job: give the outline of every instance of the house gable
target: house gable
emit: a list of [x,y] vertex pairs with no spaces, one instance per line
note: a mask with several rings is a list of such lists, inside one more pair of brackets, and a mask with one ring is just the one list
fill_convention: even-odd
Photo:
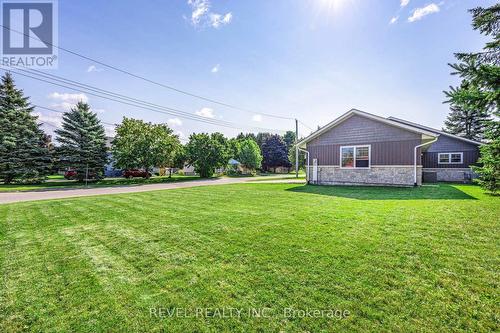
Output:
[[[390,120],[386,118],[355,109],[352,109],[334,120],[322,128],[314,132],[296,144],[300,147],[305,147],[310,142],[324,135],[328,132],[342,124],[354,116],[358,116],[353,119],[362,119],[360,118],[371,120],[370,124],[371,128],[377,131],[385,129],[389,131],[395,128],[401,129],[411,133],[416,133],[423,139],[433,139],[439,136],[439,134],[412,126]],[[355,126],[359,131],[360,135],[366,134],[366,127],[365,129],[365,133],[363,133],[363,127]],[[380,125],[377,130],[377,125],[372,125],[375,123]],[[389,127],[379,127],[384,124]],[[351,133],[353,136],[355,133]]]
[[353,114],[342,122],[322,133],[307,143],[307,146],[341,144],[358,144],[393,141],[421,140],[422,135],[399,127],[389,125],[357,114]]
[[412,165],[414,161],[414,147],[422,143],[422,134],[417,132],[408,130],[404,128],[369,117],[364,116],[364,114],[352,113],[340,122],[324,131],[306,143],[307,150],[309,151],[311,159],[316,159],[319,165],[340,166],[340,146],[363,145],[369,145],[371,150],[371,155],[370,164],[374,166],[381,165]]

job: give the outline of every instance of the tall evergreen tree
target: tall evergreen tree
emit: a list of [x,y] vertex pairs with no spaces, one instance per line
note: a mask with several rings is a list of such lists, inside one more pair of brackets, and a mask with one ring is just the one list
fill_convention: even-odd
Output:
[[283,139],[285,141],[287,148],[287,153],[289,152],[291,147],[295,144],[296,137],[295,132],[291,131],[288,131],[284,134]]
[[500,3],[487,8],[478,7],[471,10],[473,28],[488,36],[492,36],[494,40],[488,41],[482,51],[473,53],[459,53],[455,55],[459,63],[449,65],[455,70],[452,74],[459,75],[465,83],[457,88],[451,87],[449,91],[445,92],[449,102],[453,105],[458,105],[468,110],[484,110],[494,115],[494,119],[488,121],[485,133],[486,144],[481,147],[481,157],[479,161],[483,166],[473,168],[480,176],[479,182],[483,187],[492,192],[500,192],[500,113],[498,108],[500,103]]
[[102,178],[107,159],[106,137],[104,128],[97,117],[97,115],[90,110],[90,106],[86,103],[78,102],[76,106],[63,115],[62,129],[56,130],[57,140],[60,144],[56,149],[60,165],[72,168],[77,172],[77,179],[81,181],[86,177],[87,169],[89,176],[96,178]]
[[267,139],[271,137],[271,133],[264,132],[260,132],[256,135],[256,139],[255,139],[257,143],[260,148],[262,153],[263,153],[262,148],[264,143]]
[[469,110],[457,105],[450,107],[451,111],[445,121],[445,127],[443,131],[456,135],[473,140],[481,141],[484,137],[485,128],[488,122],[492,119],[487,111],[479,109]]
[[44,133],[40,128],[36,121],[37,117],[32,115],[34,107],[30,105],[28,97],[24,97],[23,91],[16,88],[10,73],[6,73],[1,79],[0,90],[0,180],[7,184],[13,181],[24,182],[37,182],[43,180],[45,176],[49,173],[51,161],[45,141]]

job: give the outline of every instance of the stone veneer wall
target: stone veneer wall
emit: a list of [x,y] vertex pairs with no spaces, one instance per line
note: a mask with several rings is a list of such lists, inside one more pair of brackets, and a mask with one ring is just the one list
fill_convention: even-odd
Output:
[[[318,179],[316,183],[322,185],[377,185],[400,186],[414,186],[414,171],[413,166],[372,166],[368,169],[343,169],[337,166],[318,166]],[[422,174],[422,169],[419,165],[417,168],[417,184],[421,186]],[[313,167],[310,165],[309,180],[313,184]]]
[[422,170],[427,171],[436,172],[437,176],[437,182],[467,182],[471,180],[465,177],[465,173],[469,174],[474,178],[476,178],[476,174],[474,174],[470,168],[425,168]]

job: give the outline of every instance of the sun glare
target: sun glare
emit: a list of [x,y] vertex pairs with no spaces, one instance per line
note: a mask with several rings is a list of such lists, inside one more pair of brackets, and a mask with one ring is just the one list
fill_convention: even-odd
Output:
[[350,0],[318,0],[325,11],[326,10],[330,12],[333,11],[338,11],[344,4]]

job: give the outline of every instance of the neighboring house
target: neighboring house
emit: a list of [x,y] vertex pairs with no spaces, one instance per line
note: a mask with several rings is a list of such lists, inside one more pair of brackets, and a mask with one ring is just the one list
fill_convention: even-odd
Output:
[[195,169],[194,166],[187,164],[186,163],[183,169],[182,168],[182,173],[187,176],[192,176],[196,175]]
[[307,174],[308,182],[316,184],[371,185],[389,185],[402,186],[421,185],[423,173],[435,172],[437,181],[463,181],[470,180],[472,173],[469,166],[477,162],[480,143],[396,118],[385,118],[361,111],[352,109],[298,143],[300,149],[305,151],[308,160]]

